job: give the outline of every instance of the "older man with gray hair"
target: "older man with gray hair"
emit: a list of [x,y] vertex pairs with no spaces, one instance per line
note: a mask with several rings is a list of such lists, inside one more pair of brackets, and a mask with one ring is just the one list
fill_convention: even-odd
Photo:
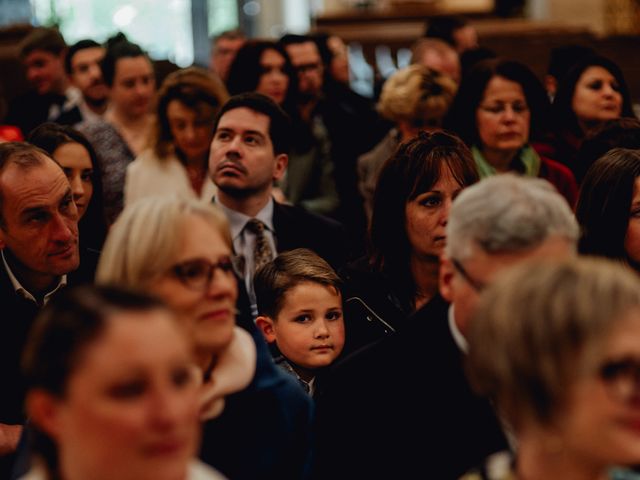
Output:
[[508,447],[502,426],[488,400],[474,394],[467,380],[463,366],[467,348],[465,334],[482,290],[500,274],[513,265],[526,261],[575,256],[578,234],[578,225],[565,199],[545,180],[505,174],[488,178],[464,190],[453,203],[447,224],[447,243],[441,264],[441,294],[415,313],[403,329],[368,349],[357,353],[338,366],[317,398],[317,449],[315,473],[317,478],[432,478],[440,480],[458,479],[466,470],[478,465],[490,454]]
[[452,206],[447,227],[447,242],[441,262],[440,277],[440,290],[443,297],[451,303],[451,327],[460,348],[466,348],[464,337],[469,319],[475,311],[480,291],[507,267],[528,260],[540,260],[548,258],[565,258],[576,253],[579,228],[573,213],[566,201],[551,184],[541,179],[504,174],[488,178],[462,192]]

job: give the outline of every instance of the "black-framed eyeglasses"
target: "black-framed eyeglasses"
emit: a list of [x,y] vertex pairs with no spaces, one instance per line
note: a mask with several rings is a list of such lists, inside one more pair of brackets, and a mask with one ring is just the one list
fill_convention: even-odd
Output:
[[640,402],[640,358],[636,359],[632,358],[624,358],[617,360],[611,360],[603,363],[599,369],[599,376],[605,384],[609,392],[618,400],[624,402],[628,402],[632,401],[636,402]]
[[488,285],[472,277],[457,259],[452,258],[451,261],[454,267],[471,287],[477,292],[481,293]]
[[236,271],[236,257],[224,256],[217,263],[212,263],[204,259],[194,259],[183,262],[172,267],[171,271],[180,281],[183,285],[194,290],[203,290],[209,287],[216,271],[219,270],[226,274],[231,275]]

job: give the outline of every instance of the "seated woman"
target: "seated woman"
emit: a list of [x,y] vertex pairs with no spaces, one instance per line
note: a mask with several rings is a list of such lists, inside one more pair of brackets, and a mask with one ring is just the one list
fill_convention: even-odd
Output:
[[191,67],[170,73],[164,81],[158,93],[155,128],[152,137],[152,147],[142,152],[127,168],[124,191],[124,201],[126,205],[140,198],[150,195],[177,193],[210,201],[215,193],[215,186],[209,176],[208,169],[209,148],[213,137],[214,124],[218,111],[228,98],[228,94],[222,82],[204,70],[197,67]]
[[457,86],[453,80],[446,76],[421,65],[412,65],[396,72],[384,83],[377,108],[382,116],[394,122],[396,126],[371,150],[358,158],[359,189],[363,197],[365,210],[368,220],[371,219],[375,187],[383,164],[395,151],[400,144],[409,140],[420,131],[431,131],[440,127],[456,92]]
[[446,243],[445,228],[451,203],[464,188],[478,181],[478,174],[470,151],[458,137],[443,131],[435,131],[431,133],[420,132],[418,136],[402,144],[382,168],[375,193],[370,234],[370,255],[349,266],[340,273],[344,280],[346,354],[400,328],[408,317],[431,301],[442,301],[438,293],[439,257]]
[[538,154],[529,144],[530,140],[539,140],[546,126],[548,110],[548,99],[542,84],[528,67],[518,62],[499,59],[492,59],[478,62],[463,80],[445,121],[445,126],[460,135],[471,149],[481,177],[512,171],[526,175],[545,179],[554,185],[573,208],[577,197],[577,187],[574,177],[567,167]]
[[108,224],[112,224],[123,208],[124,184],[127,165],[147,147],[155,118],[151,110],[155,92],[155,75],[151,59],[139,46],[126,40],[123,36],[117,36],[108,41],[106,52],[101,64],[103,78],[109,89],[109,106],[102,120],[80,122],[76,127],[89,139],[97,154],[102,175],[105,210]]
[[583,178],[588,167],[578,163],[577,154],[582,143],[589,133],[596,129],[608,120],[620,118],[635,118],[628,88],[621,70],[615,63],[607,58],[593,55],[586,58],[574,65],[559,83],[552,108],[551,127],[551,135],[536,147],[542,154],[562,163],[570,168],[577,179]]
[[601,256],[621,261],[640,273],[640,150],[616,148],[611,150],[593,164],[585,176],[576,208],[576,217],[581,227],[582,233],[579,244],[579,251],[583,254]]
[[23,357],[24,373],[28,383],[26,406],[30,420],[34,462],[24,480],[56,479],[65,480],[101,479],[172,480],[177,478],[191,480],[224,478],[210,468],[194,460],[199,439],[198,404],[199,382],[194,374],[187,338],[174,316],[162,303],[149,297],[112,288],[79,287],[55,297],[40,314],[31,332]]
[[291,118],[292,128],[291,136],[292,144],[286,173],[279,186],[284,197],[279,199],[302,207],[310,211],[324,215],[333,215],[339,204],[334,175],[334,165],[330,156],[330,141],[325,127],[319,122],[308,124],[301,119],[296,102],[298,94],[297,85],[297,75],[294,71],[288,55],[282,46],[275,42],[264,40],[250,40],[238,52],[231,66],[227,83],[231,95],[254,91],[270,97],[284,109]]
[[560,264],[529,264],[505,273],[486,292],[469,332],[468,374],[478,392],[491,398],[513,433],[517,454],[515,459],[508,454],[495,454],[480,471],[464,476],[465,480],[495,479],[534,480],[564,479],[585,480],[596,479],[639,478],[631,472],[615,472],[613,468],[640,464],[640,436],[637,419],[640,414],[640,387],[638,380],[640,369],[640,283],[637,276],[609,261],[582,259]]
[[79,270],[70,274],[83,282],[93,283],[99,253],[102,248],[107,231],[103,201],[103,194],[100,169],[94,149],[84,135],[71,127],[52,123],[44,123],[32,131],[28,138],[28,142],[41,148],[54,158],[61,166],[70,182],[74,200],[78,211],[78,224],[80,248],[80,266]]
[[295,380],[274,366],[264,340],[251,321],[243,323],[253,336],[235,325],[238,294],[238,280],[234,272],[231,237],[226,216],[214,206],[194,199],[170,195],[143,198],[127,207],[109,232],[100,260],[96,277],[97,282],[139,289],[158,296],[177,312],[179,319],[188,331],[202,380],[200,417],[205,426],[200,457],[232,479],[300,478],[306,466],[310,452],[309,424],[311,420],[310,400]]

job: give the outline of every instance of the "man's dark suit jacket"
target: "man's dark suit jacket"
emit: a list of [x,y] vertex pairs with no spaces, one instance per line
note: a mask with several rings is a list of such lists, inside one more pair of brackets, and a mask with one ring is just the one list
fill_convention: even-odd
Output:
[[335,368],[324,390],[317,400],[317,445],[314,478],[425,478],[441,480],[456,479],[468,469],[481,463],[488,454],[507,448],[507,443],[497,419],[488,401],[476,396],[470,388],[463,369],[463,355],[455,343],[448,325],[448,306],[439,295],[413,316],[403,329],[364,350],[357,352]]
[[341,224],[333,220],[307,211],[299,207],[281,204],[274,201],[273,222],[276,239],[276,246],[278,253],[297,248],[307,248],[312,250],[324,259],[336,270],[343,266],[347,257],[347,251],[345,234]]

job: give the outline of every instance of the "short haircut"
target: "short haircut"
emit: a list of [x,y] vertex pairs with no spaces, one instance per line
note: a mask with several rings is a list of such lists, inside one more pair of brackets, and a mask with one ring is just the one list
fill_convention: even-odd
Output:
[[406,293],[408,302],[415,297],[416,286],[409,268],[411,252],[411,247],[406,229],[406,204],[421,194],[430,190],[447,170],[463,189],[478,181],[479,177],[471,152],[461,140],[453,134],[443,131],[435,131],[430,133],[422,132],[412,139],[400,145],[396,151],[384,164],[379,175],[373,201],[373,211],[370,232],[370,263],[375,270],[388,272],[398,283],[398,290]]
[[576,208],[576,216],[582,230],[579,246],[580,253],[602,256],[623,261],[628,260],[624,244],[630,216],[631,205],[633,198],[635,181],[640,175],[640,151],[615,147],[594,163],[587,173],[582,184]]
[[92,48],[102,48],[102,45],[95,41],[90,39],[85,39],[77,42],[70,46],[65,57],[65,70],[69,75],[73,73],[72,62],[73,56],[78,52],[85,49]]
[[[57,164],[53,158],[45,151],[38,147],[25,142],[6,142],[0,144],[0,178],[7,167],[12,164],[23,170],[27,170],[44,164],[47,158]],[[0,228],[4,228],[5,224],[3,214],[3,208],[4,196],[2,190],[2,184],[0,181]]]
[[[158,300],[141,294],[110,287],[83,286],[64,290],[54,297],[38,315],[30,332],[22,356],[22,368],[28,389],[41,389],[59,398],[64,396],[68,385],[68,381],[74,371],[82,362],[82,356],[89,345],[97,340],[107,328],[110,319],[115,313],[128,311],[141,312],[167,308]],[[58,460],[57,448],[53,440],[35,425],[30,437],[33,450],[43,458],[51,471],[56,471]]]
[[117,61],[123,58],[133,58],[142,56],[148,59],[152,65],[153,65],[147,53],[138,45],[127,40],[123,34],[118,34],[107,41],[106,50],[105,55],[100,64],[104,81],[109,87],[112,87],[116,71]]
[[483,99],[488,84],[495,77],[502,77],[521,85],[530,113],[530,139],[541,139],[546,131],[550,106],[548,97],[541,82],[529,68],[520,62],[497,58],[484,60],[477,63],[462,80],[455,98],[450,108],[444,123],[446,127],[456,132],[469,145],[481,145],[476,118],[476,112]]
[[283,307],[286,293],[301,283],[310,282],[334,288],[338,294],[341,288],[341,279],[327,262],[311,250],[300,248],[281,253],[272,261],[258,269],[254,278],[254,284],[259,314],[267,316],[275,320]]
[[228,222],[224,214],[215,205],[194,199],[184,198],[172,195],[146,197],[127,206],[110,229],[101,254],[96,273],[96,282],[100,284],[114,284],[127,287],[144,289],[149,282],[166,272],[176,261],[183,237],[189,233],[184,231],[183,225],[186,215],[194,215],[203,219],[219,232],[227,246],[232,246]]
[[226,88],[219,78],[198,67],[189,67],[172,72],[166,77],[157,94],[157,109],[156,122],[153,143],[154,150],[160,159],[164,159],[175,151],[174,139],[172,134],[167,115],[168,104],[175,99],[195,113],[198,120],[204,120],[213,125],[219,111],[223,104],[228,100],[229,96]]
[[404,68],[397,71],[384,83],[378,104],[377,109],[382,116],[396,122],[403,120],[415,127],[434,127],[441,126],[444,117],[455,96],[457,86],[454,81],[447,76],[425,66],[416,64]]
[[21,59],[23,59],[34,51],[39,50],[45,51],[55,55],[58,55],[65,51],[67,45],[62,35],[56,28],[36,27],[23,39],[19,46],[19,55]]
[[456,43],[454,37],[454,32],[469,25],[468,20],[460,16],[450,15],[452,16],[442,16],[429,19],[426,26],[424,36],[430,38],[437,38],[446,42],[450,45],[456,47]]
[[582,75],[587,69],[593,66],[599,66],[608,71],[616,80],[622,99],[621,117],[635,118],[633,111],[629,90],[622,71],[616,63],[606,57],[598,56],[589,56],[574,64],[564,77],[560,79],[552,107],[552,126],[557,132],[568,131],[581,138],[584,134],[573,108],[573,100],[576,86]]
[[576,179],[580,185],[584,177],[589,168],[601,157],[610,150],[617,147],[633,149],[640,149],[640,121],[635,118],[629,118],[624,117],[608,120],[596,129],[590,132],[580,146],[574,166],[572,170],[576,175]]
[[523,423],[532,421],[540,425],[549,426],[561,416],[569,387],[584,375],[597,375],[603,359],[602,349],[612,331],[632,313],[640,311],[640,283],[635,273],[615,263],[603,260],[581,258],[559,263],[525,263],[507,271],[484,293],[478,309],[469,329],[468,373],[471,381],[478,392],[493,399],[498,409],[517,431]]
[[212,46],[216,47],[215,46],[219,40],[223,39],[232,40],[236,40],[245,39],[246,35],[239,29],[230,29],[232,30],[227,30],[220,33],[216,35],[211,37]]
[[420,38],[411,46],[412,55],[410,63],[419,63],[427,51],[431,50],[435,51],[441,55],[454,55],[458,59],[458,55],[455,49],[449,44],[443,40],[436,38]]
[[477,249],[489,254],[520,252],[535,248],[548,239],[557,237],[565,239],[573,245],[577,244],[579,233],[578,225],[568,203],[548,181],[539,178],[525,177],[510,174],[502,174],[485,178],[475,185],[464,190],[453,203],[446,228],[447,240],[445,251],[447,257],[463,261],[471,257]]
[[222,116],[227,112],[239,108],[246,108],[269,117],[269,135],[273,146],[274,154],[276,155],[289,153],[291,144],[291,124],[290,119],[286,112],[271,99],[264,95],[254,92],[248,92],[233,96],[223,106],[216,120],[213,131],[217,131],[218,125]]
[[287,45],[307,43],[308,42],[316,43],[313,37],[309,35],[291,34],[290,33],[284,35],[280,38],[279,42],[286,47]]

